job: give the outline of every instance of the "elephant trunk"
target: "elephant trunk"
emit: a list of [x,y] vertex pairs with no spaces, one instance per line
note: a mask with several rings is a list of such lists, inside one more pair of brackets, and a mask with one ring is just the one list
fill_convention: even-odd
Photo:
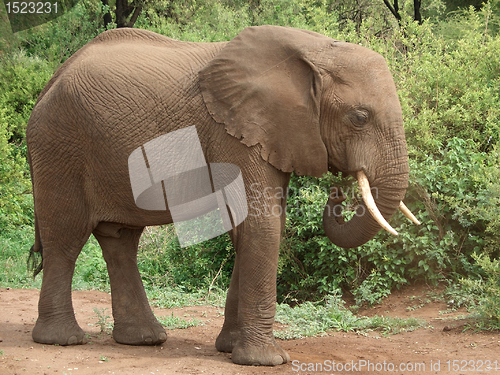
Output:
[[345,248],[352,248],[360,246],[373,238],[382,227],[393,234],[397,235],[396,231],[390,227],[386,220],[390,218],[400,206],[403,198],[405,194],[408,181],[408,173],[385,176],[384,180],[379,182],[370,187],[364,172],[360,171],[357,174],[360,189],[363,197],[363,203],[358,206],[354,217],[346,223],[342,217],[343,206],[338,204],[346,198],[330,196],[323,215],[323,222],[325,233],[330,240],[338,246]]

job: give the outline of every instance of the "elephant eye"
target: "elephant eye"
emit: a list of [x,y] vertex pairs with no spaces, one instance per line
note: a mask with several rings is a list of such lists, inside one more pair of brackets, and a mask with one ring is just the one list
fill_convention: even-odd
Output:
[[356,110],[352,113],[351,118],[351,120],[355,126],[361,126],[365,125],[368,121],[369,117],[369,115],[368,111],[364,110]]

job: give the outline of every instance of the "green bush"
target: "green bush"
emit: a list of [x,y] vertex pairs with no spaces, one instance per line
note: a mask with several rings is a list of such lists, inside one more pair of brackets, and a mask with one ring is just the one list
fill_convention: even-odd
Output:
[[489,329],[500,329],[500,259],[490,259],[490,257],[484,254],[479,255],[473,254],[474,259],[483,272],[482,277],[477,278],[461,278],[460,283],[463,288],[462,293],[469,296],[469,301],[472,300],[471,307],[477,316],[478,320],[476,325],[480,328]]
[[182,288],[188,292],[192,292],[200,289],[223,288],[228,287],[234,262],[234,249],[227,234],[205,242],[185,248],[181,248],[177,239],[173,225],[147,228],[141,239],[138,260],[139,269],[142,275],[145,284],[152,287],[171,287]]
[[[425,6],[440,17],[418,25],[405,15],[400,29],[388,11],[369,13],[376,5],[364,7],[362,19],[348,16],[348,8],[363,5],[346,2],[338,10],[330,0],[265,0],[248,2],[243,0],[163,1],[148,4],[136,23],[140,27],[182,40],[210,42],[230,40],[246,26],[268,24],[304,28],[322,33],[333,38],[363,45],[381,53],[386,59],[395,79],[403,111],[410,161],[410,185],[405,202],[423,224],[418,228],[398,213],[390,222],[400,234],[397,238],[381,231],[374,239],[358,249],[341,249],[330,243],[323,233],[321,218],[329,187],[333,184],[355,190],[355,184],[329,176],[322,179],[293,176],[291,185],[295,192],[288,199],[289,208],[278,272],[278,291],[280,301],[319,299],[341,288],[351,290],[358,304],[377,302],[395,287],[418,280],[435,283],[456,274],[477,277],[484,274],[481,264],[473,259],[473,253],[485,253],[495,260],[498,256],[500,225],[500,160],[498,154],[500,131],[500,39],[498,33],[498,0],[491,1],[479,10],[466,10],[447,16],[441,13],[442,3],[436,0]],[[102,6],[99,0],[83,0],[69,13],[49,23],[17,34],[1,41],[0,72],[0,230],[32,223],[32,204],[24,138],[26,124],[38,94],[59,64],[102,30]],[[227,287],[234,259],[232,246],[227,235],[184,249],[180,248],[172,233],[161,229],[148,230],[142,240],[138,260],[145,284],[150,288],[183,285],[186,290]],[[90,241],[82,255],[82,284],[106,284],[106,270],[97,245]],[[354,206],[359,198],[354,193],[344,204]],[[407,3],[404,10],[407,15],[412,12]]]
[[0,107],[3,111],[1,127],[9,134],[8,142],[18,145],[23,142],[26,131],[26,126],[30,116],[31,112],[40,92],[51,77],[54,71],[45,60],[36,56],[31,56],[24,50],[19,50],[0,60]]
[[7,132],[5,124],[5,110],[0,107],[0,211],[0,229],[5,230],[12,229],[18,226],[33,223],[33,215],[32,211],[33,201],[31,193],[31,184],[26,166],[26,161],[17,148],[8,142],[12,134]]
[[21,51],[0,60],[0,228],[14,227],[20,225],[31,223],[33,218],[32,210],[33,202],[31,192],[31,185],[27,160],[25,136],[26,126],[33,106],[40,92],[53,73],[47,63],[39,58],[27,56],[25,52]]
[[49,63],[54,71],[69,57],[84,45],[100,33],[104,31],[102,17],[103,19],[102,4],[99,0],[80,0],[70,12],[68,12],[52,21],[34,28],[19,32],[19,42],[20,48],[26,50],[29,55],[41,57]]

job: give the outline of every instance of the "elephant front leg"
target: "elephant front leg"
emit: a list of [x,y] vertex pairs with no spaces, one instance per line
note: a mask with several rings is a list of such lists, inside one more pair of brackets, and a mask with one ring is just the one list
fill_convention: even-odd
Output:
[[233,345],[236,340],[238,332],[238,294],[239,272],[239,267],[238,254],[236,254],[235,261],[230,284],[226,299],[224,319],[224,323],[221,331],[216,340],[215,346],[218,351],[230,353],[233,349]]
[[112,224],[100,224],[94,233],[102,248],[110,279],[112,299],[112,307],[114,320],[113,337],[116,342],[131,345],[156,345],[165,342],[167,338],[165,330],[157,320],[151,310],[147,298],[137,266],[137,251],[142,229],[114,228]]
[[[279,365],[289,361],[290,357],[279,345],[275,340],[273,333],[273,327],[276,309],[276,278],[281,230],[281,217],[272,217],[266,219],[248,218],[240,232],[236,241],[237,256],[225,313],[231,314],[226,317],[223,329],[217,341],[217,348],[226,349],[231,348],[233,362],[238,364],[251,365]],[[237,300],[237,311],[235,306]]]
[[[259,251],[259,254],[248,254],[248,256],[241,256],[241,262],[239,278],[238,325],[238,329],[232,352],[232,361],[237,364],[252,365],[279,365],[289,361],[290,357],[280,346],[276,341],[273,334],[273,330],[276,308],[276,281],[277,263],[269,253]],[[278,245],[273,252],[278,253]]]

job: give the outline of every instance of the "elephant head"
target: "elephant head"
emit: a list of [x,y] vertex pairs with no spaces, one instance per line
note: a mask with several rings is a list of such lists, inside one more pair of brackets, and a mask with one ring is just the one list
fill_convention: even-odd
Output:
[[223,48],[200,74],[200,85],[205,103],[214,120],[225,125],[227,132],[241,140],[245,145],[259,147],[262,158],[281,171],[320,177],[328,171],[350,174],[358,178],[365,203],[358,207],[357,215],[345,223],[335,216],[333,206],[336,200],[331,196],[324,211],[324,231],[332,242],[342,247],[357,247],[371,239],[383,227],[393,230],[386,222],[399,207],[407,189],[409,168],[401,108],[392,77],[385,61],[379,54],[360,46],[334,40],[314,32],[273,26],[248,27]]

